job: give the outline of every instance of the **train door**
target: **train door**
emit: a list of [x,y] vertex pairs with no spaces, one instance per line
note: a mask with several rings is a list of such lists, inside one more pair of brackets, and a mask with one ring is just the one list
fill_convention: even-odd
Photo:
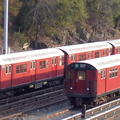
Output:
[[74,93],[75,89],[74,79],[75,75],[75,70],[71,69],[67,70],[66,69],[65,78],[66,79],[65,82],[66,87],[64,88],[66,88],[66,92],[72,94],[70,93]]
[[54,57],[52,59],[52,74],[51,78],[53,76],[57,76],[57,59],[58,58]]
[[36,80],[35,76],[36,72],[35,74],[36,70],[36,61],[30,61],[30,70],[29,74],[31,75],[31,81],[35,81]]
[[64,56],[59,56],[57,60],[57,76],[63,75],[64,73],[64,67],[65,69],[64,64],[65,66],[64,61]]
[[86,75],[85,70],[77,70],[75,76],[75,90],[76,94],[84,94],[85,92],[85,90],[86,86],[85,88],[86,84],[86,82],[85,73]]
[[69,61],[70,59],[69,64],[75,62],[76,62],[76,54],[71,54],[69,58],[70,58]]
[[1,70],[2,68],[1,73],[1,82],[0,80],[1,84],[1,89],[4,88],[11,87],[12,84],[11,77],[12,68],[11,65],[4,65],[6,66],[2,66]]

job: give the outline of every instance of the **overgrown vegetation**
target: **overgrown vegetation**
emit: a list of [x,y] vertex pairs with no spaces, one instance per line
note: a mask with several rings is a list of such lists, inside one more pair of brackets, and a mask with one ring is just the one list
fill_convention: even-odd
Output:
[[[66,29],[76,29],[76,32],[81,32],[86,25],[87,24],[92,25],[95,31],[102,25],[107,26],[109,26],[120,31],[120,0],[10,0],[9,3],[9,31],[10,35],[8,36],[16,36],[17,34],[17,38],[19,41],[20,46],[24,44],[25,42],[33,40],[37,43],[42,41],[42,39],[39,39],[45,36],[49,37],[50,39],[54,38],[58,39],[57,37],[59,36],[60,32]],[[0,29],[3,28],[3,0],[1,3],[0,1],[0,23],[1,27]],[[36,48],[37,45],[33,46]],[[1,33],[3,31],[1,30],[0,30]]]

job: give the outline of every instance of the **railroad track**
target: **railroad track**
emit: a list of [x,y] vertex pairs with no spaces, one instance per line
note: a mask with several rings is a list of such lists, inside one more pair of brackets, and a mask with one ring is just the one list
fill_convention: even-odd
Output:
[[17,115],[22,114],[21,111],[24,112],[26,112],[30,110],[34,110],[35,109],[44,107],[49,105],[52,104],[63,101],[67,100],[67,98],[65,94],[65,92],[63,88],[63,86],[58,86],[60,87],[55,87],[53,91],[53,89],[48,89],[45,91],[41,93],[41,91],[38,91],[24,95],[16,97],[11,98],[10,97],[8,101],[4,101],[4,105],[3,103],[2,105],[3,101],[0,101],[0,120],[5,119],[7,115],[8,116],[13,114],[13,113]]
[[[0,120],[8,120],[8,118],[13,118],[16,116],[18,116],[20,118],[26,114],[24,113],[28,113],[27,112],[41,108],[47,107],[51,105],[52,107],[55,103],[57,106],[60,102],[61,103],[68,101],[67,97],[66,97],[64,89],[63,90],[61,85],[60,89],[56,89],[58,90],[53,91],[43,94],[40,95],[36,93],[37,95],[33,97],[29,97],[29,94],[25,99],[19,100],[21,101],[11,102],[9,105],[11,106],[8,106],[7,110],[5,109],[4,108],[5,105],[1,106],[0,104]],[[115,117],[120,115],[119,113],[120,109],[120,99],[115,99],[117,100],[112,101],[97,107],[87,110],[86,109],[85,116],[83,116],[82,111],[80,108],[76,109],[73,108],[67,109],[63,111],[62,110],[59,112],[54,112],[54,114],[50,113],[47,117],[47,113],[45,116],[39,118],[39,120],[50,120],[48,119],[57,120],[71,120],[75,119],[75,120],[79,119],[79,120],[84,118],[85,120],[89,120],[104,119],[113,120]],[[8,114],[15,110],[14,114]],[[6,114],[5,116],[2,114]],[[60,116],[62,117],[59,117]]]
[[78,108],[72,108],[68,109],[52,114],[49,115],[39,119],[40,120],[51,120],[49,119],[54,120],[84,120],[82,119],[87,120],[115,120],[113,119],[119,116],[120,116],[120,99],[116,99],[116,100],[110,102],[94,108],[87,110],[86,109],[85,116],[83,116],[82,111],[82,109]]
[[120,115],[120,98],[118,99],[117,99],[108,103],[102,105],[88,110],[86,111],[84,116],[83,117],[82,111],[74,115],[67,117],[61,120],[75,120],[79,119],[79,120],[84,118],[86,120],[94,120],[105,119],[103,120],[107,119],[111,120],[111,119],[115,118],[115,117]]
[[0,107],[1,109],[1,105],[5,105],[6,104],[7,105],[13,102],[18,101],[24,100],[24,99],[33,97],[38,95],[42,95],[50,92],[62,89],[64,89],[64,85],[61,85],[57,86],[45,89],[32,92],[28,93],[13,97],[8,98],[1,100],[0,101]]

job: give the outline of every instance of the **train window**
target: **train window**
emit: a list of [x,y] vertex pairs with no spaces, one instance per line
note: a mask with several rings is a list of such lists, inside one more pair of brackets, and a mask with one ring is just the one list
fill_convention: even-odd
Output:
[[101,79],[105,79],[106,77],[106,70],[104,69],[105,70],[101,70]]
[[40,63],[40,67],[41,69],[46,68],[46,62],[45,61],[41,61]]
[[100,56],[100,52],[95,52],[95,58],[99,58]]
[[20,73],[24,72],[23,71],[23,65],[20,65]]
[[16,66],[16,73],[19,73],[19,66]]
[[5,67],[6,74],[8,74],[8,66]]
[[118,68],[114,68],[116,69],[111,69],[109,72],[109,78],[119,77],[118,76]]
[[31,65],[33,65],[31,60],[30,64],[30,68],[31,70],[33,66]]
[[92,51],[88,52],[88,59],[91,59],[92,57]]
[[109,49],[109,55],[112,55],[112,49]]
[[21,65],[17,65],[16,68],[16,73],[22,73],[27,71],[27,65],[25,64]]
[[77,75],[77,79],[80,80],[85,80],[85,71],[78,71]]
[[12,68],[10,64],[9,66],[9,73],[13,72],[12,71]]
[[40,69],[42,69],[42,61],[40,61]]
[[23,66],[23,72],[26,72],[27,70],[27,65],[25,63]]
[[30,69],[35,69],[36,65],[36,62],[35,61],[31,61],[30,64]]
[[40,61],[40,69],[43,69],[48,67],[48,60],[44,61]]
[[74,54],[71,55],[71,60],[72,62],[76,61],[76,55]]
[[86,54],[82,54],[81,56],[80,54],[78,59],[79,61],[86,60]]
[[107,49],[104,49],[103,54],[105,57],[107,54]]
[[7,65],[5,68],[6,75],[7,74],[11,74],[12,69],[11,71],[11,65]]
[[118,53],[120,53],[120,47],[117,48]]
[[118,74],[118,69],[116,68],[114,73],[114,77],[115,75],[117,78]]
[[49,64],[48,60],[46,60],[46,68],[48,68],[48,64]]
[[53,58],[52,59],[52,65],[56,65],[56,57],[55,57]]
[[43,65],[42,63],[43,68],[46,68],[46,61],[43,61]]
[[63,66],[64,64],[64,56],[60,56],[60,66]]
[[33,69],[37,68],[36,67],[36,63],[37,62],[33,61]]

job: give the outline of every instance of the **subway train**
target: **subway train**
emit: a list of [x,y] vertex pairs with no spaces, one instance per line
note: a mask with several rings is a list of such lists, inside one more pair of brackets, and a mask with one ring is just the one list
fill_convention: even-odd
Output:
[[64,83],[63,76],[64,78],[64,71],[65,67],[71,63],[88,59],[92,59],[101,57],[108,56],[115,54],[119,54],[120,52],[120,38],[116,40],[105,41],[89,43],[74,45],[65,46],[53,48],[48,48],[44,49],[21,52],[8,54],[0,55],[0,99],[8,97],[13,96],[18,93],[24,92],[31,89],[45,89],[43,88],[59,85]]
[[113,55],[99,58],[88,60],[75,62],[68,65],[65,70],[65,87],[66,93],[71,102],[72,105],[76,106],[80,106],[84,104],[89,105],[95,106],[100,105],[106,102],[115,97],[120,97],[120,54],[115,54],[117,55]]

